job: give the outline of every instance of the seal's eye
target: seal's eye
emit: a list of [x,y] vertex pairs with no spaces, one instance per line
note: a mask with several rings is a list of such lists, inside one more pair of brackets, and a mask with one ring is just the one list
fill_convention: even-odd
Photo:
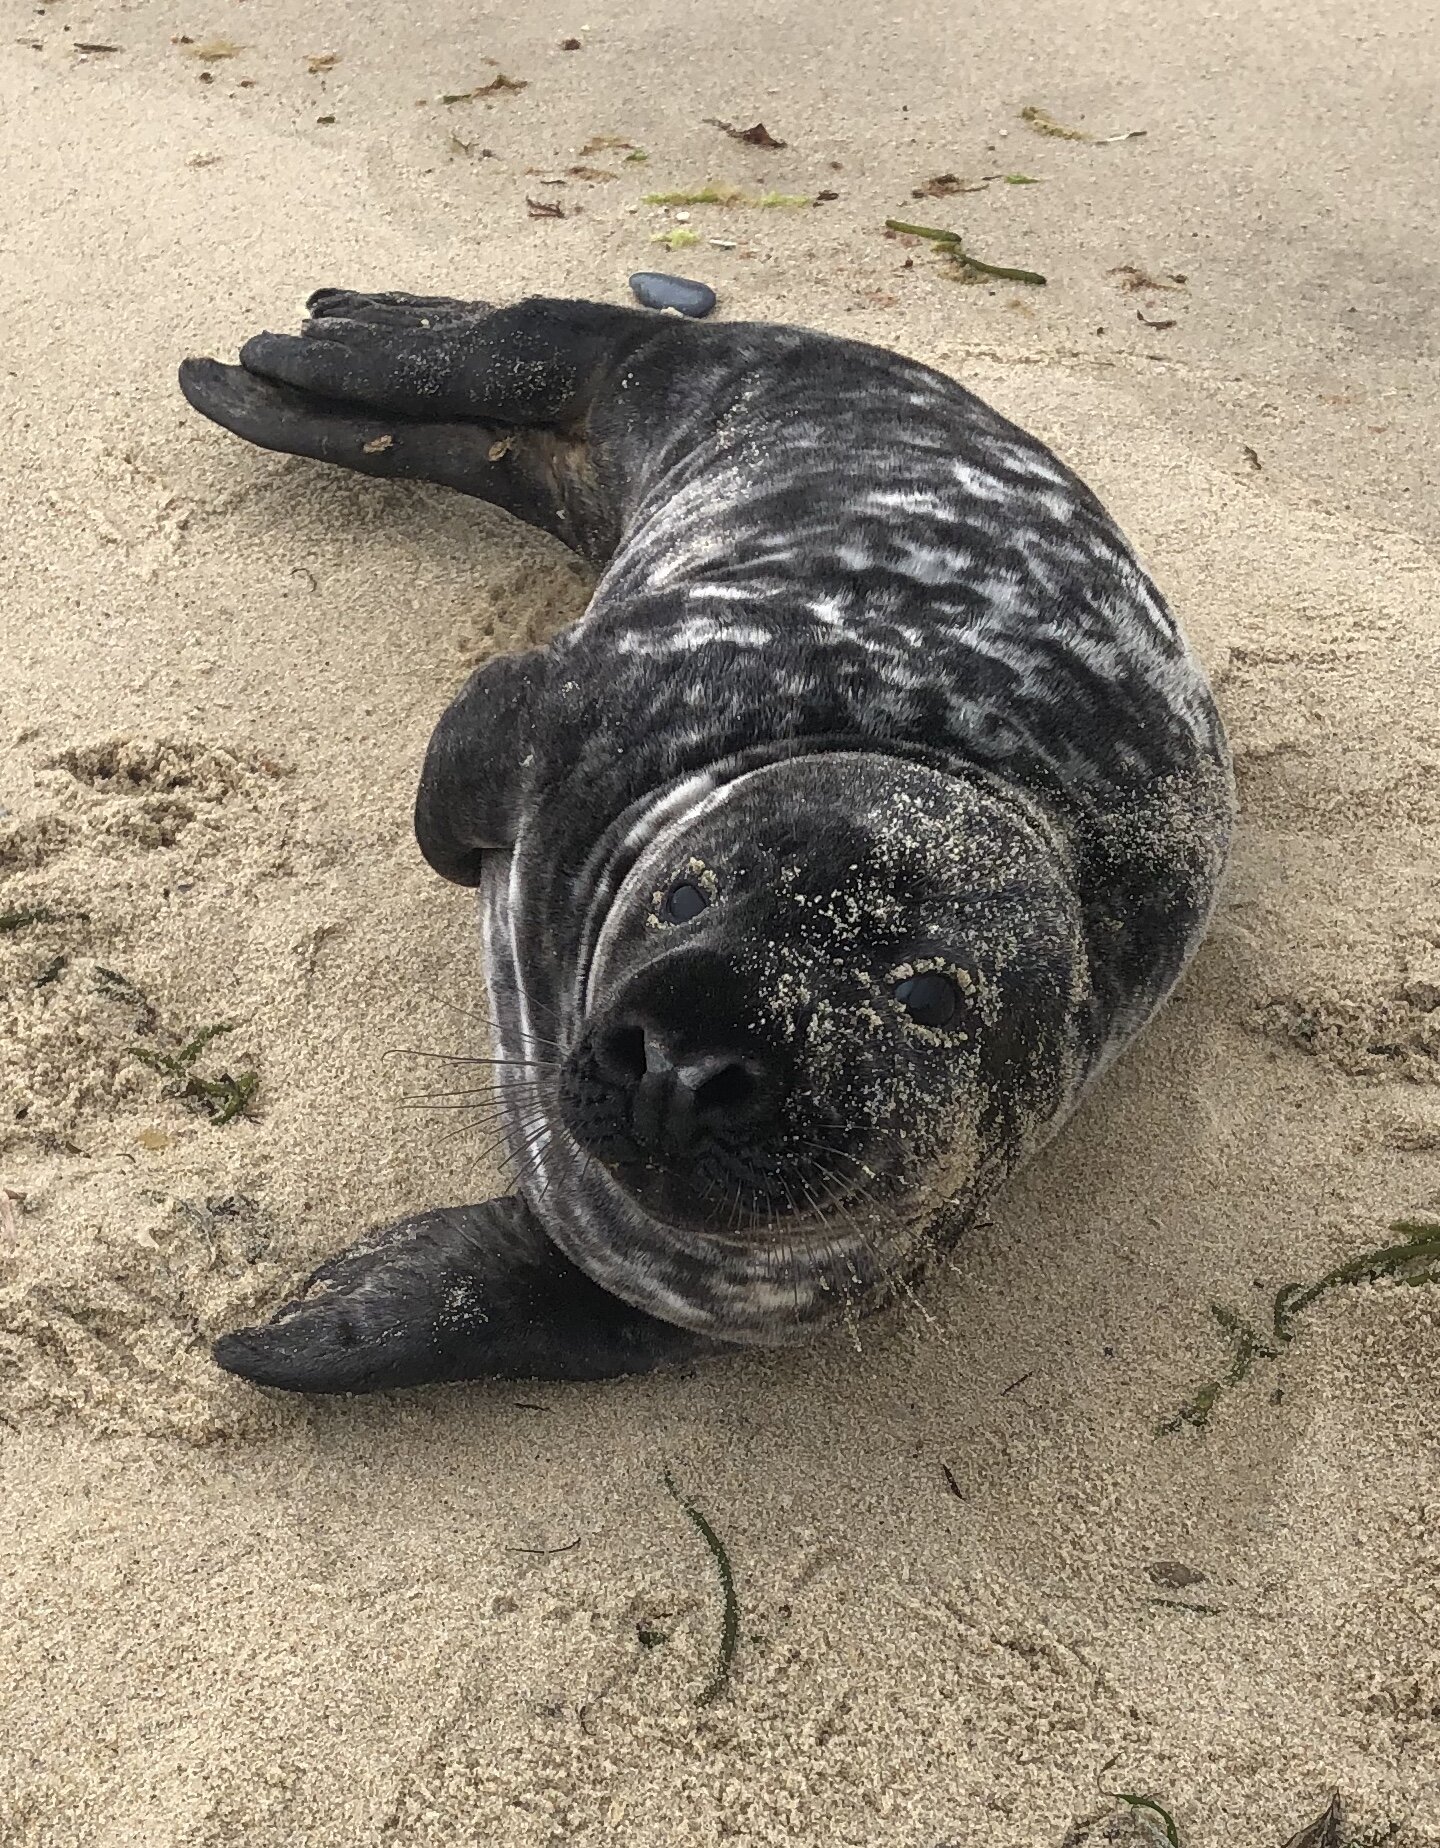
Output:
[[954,984],[945,975],[926,973],[901,981],[894,990],[895,998],[917,1024],[934,1028],[944,1027],[954,1017],[958,1004],[958,995]]
[[680,924],[690,922],[708,907],[709,899],[702,889],[693,883],[683,882],[673,887],[666,898],[663,907],[664,915],[669,921]]

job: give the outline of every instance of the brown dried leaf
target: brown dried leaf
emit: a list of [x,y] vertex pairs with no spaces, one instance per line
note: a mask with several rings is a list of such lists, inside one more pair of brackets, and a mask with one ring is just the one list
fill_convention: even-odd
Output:
[[758,121],[748,128],[741,129],[732,124],[717,118],[705,118],[706,124],[719,128],[733,139],[766,149],[779,150],[788,147],[787,143],[774,137],[762,122]]
[[912,197],[916,198],[952,196],[958,194],[977,192],[986,189],[988,182],[969,182],[954,173],[947,173],[931,177],[912,190]]

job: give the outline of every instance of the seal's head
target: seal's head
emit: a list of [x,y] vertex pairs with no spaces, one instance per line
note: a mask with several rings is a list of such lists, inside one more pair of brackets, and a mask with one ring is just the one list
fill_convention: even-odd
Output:
[[855,1225],[867,1250],[902,1253],[944,1200],[966,1200],[1001,1177],[1073,1098],[1088,1048],[1089,978],[1072,876],[1043,821],[979,780],[868,752],[836,752],[777,761],[724,783],[657,829],[617,887],[585,975],[583,1022],[562,1071],[559,1104],[564,1126],[650,1220],[747,1244]]

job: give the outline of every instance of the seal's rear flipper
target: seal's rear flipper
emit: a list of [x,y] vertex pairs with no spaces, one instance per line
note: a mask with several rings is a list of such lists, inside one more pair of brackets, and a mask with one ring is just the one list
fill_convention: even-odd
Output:
[[428,481],[483,499],[563,538],[553,485],[531,465],[531,458],[511,453],[515,434],[474,422],[435,422],[383,414],[315,396],[213,359],[193,358],[183,362],[178,373],[182,392],[191,406],[222,427],[260,447],[331,463],[378,478]]
[[671,321],[643,310],[578,300],[531,298],[497,309],[486,303],[391,293],[362,293],[329,288],[316,291],[307,302],[309,317],[298,336],[262,333],[245,342],[240,359],[246,370],[309,393],[410,417],[433,419],[485,419],[522,427],[549,426],[577,434],[597,390],[625,360]]
[[282,1307],[269,1323],[222,1336],[213,1349],[218,1365],[259,1385],[316,1393],[364,1392],[436,1382],[486,1378],[582,1380],[648,1372],[717,1348],[695,1333],[657,1321],[603,1291],[555,1248],[520,1197],[511,1196],[475,1205],[420,1213],[368,1237],[317,1269],[300,1297]]

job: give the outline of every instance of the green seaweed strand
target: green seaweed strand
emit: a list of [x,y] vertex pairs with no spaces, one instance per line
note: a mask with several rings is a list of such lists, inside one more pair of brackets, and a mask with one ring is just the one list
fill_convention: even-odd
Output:
[[663,1478],[665,1486],[700,1534],[715,1561],[724,1597],[724,1611],[719,1652],[715,1672],[697,1698],[697,1705],[708,1705],[716,1699],[728,1683],[739,1640],[739,1608],[732,1568],[726,1548],[706,1517],[677,1487],[667,1467]]

